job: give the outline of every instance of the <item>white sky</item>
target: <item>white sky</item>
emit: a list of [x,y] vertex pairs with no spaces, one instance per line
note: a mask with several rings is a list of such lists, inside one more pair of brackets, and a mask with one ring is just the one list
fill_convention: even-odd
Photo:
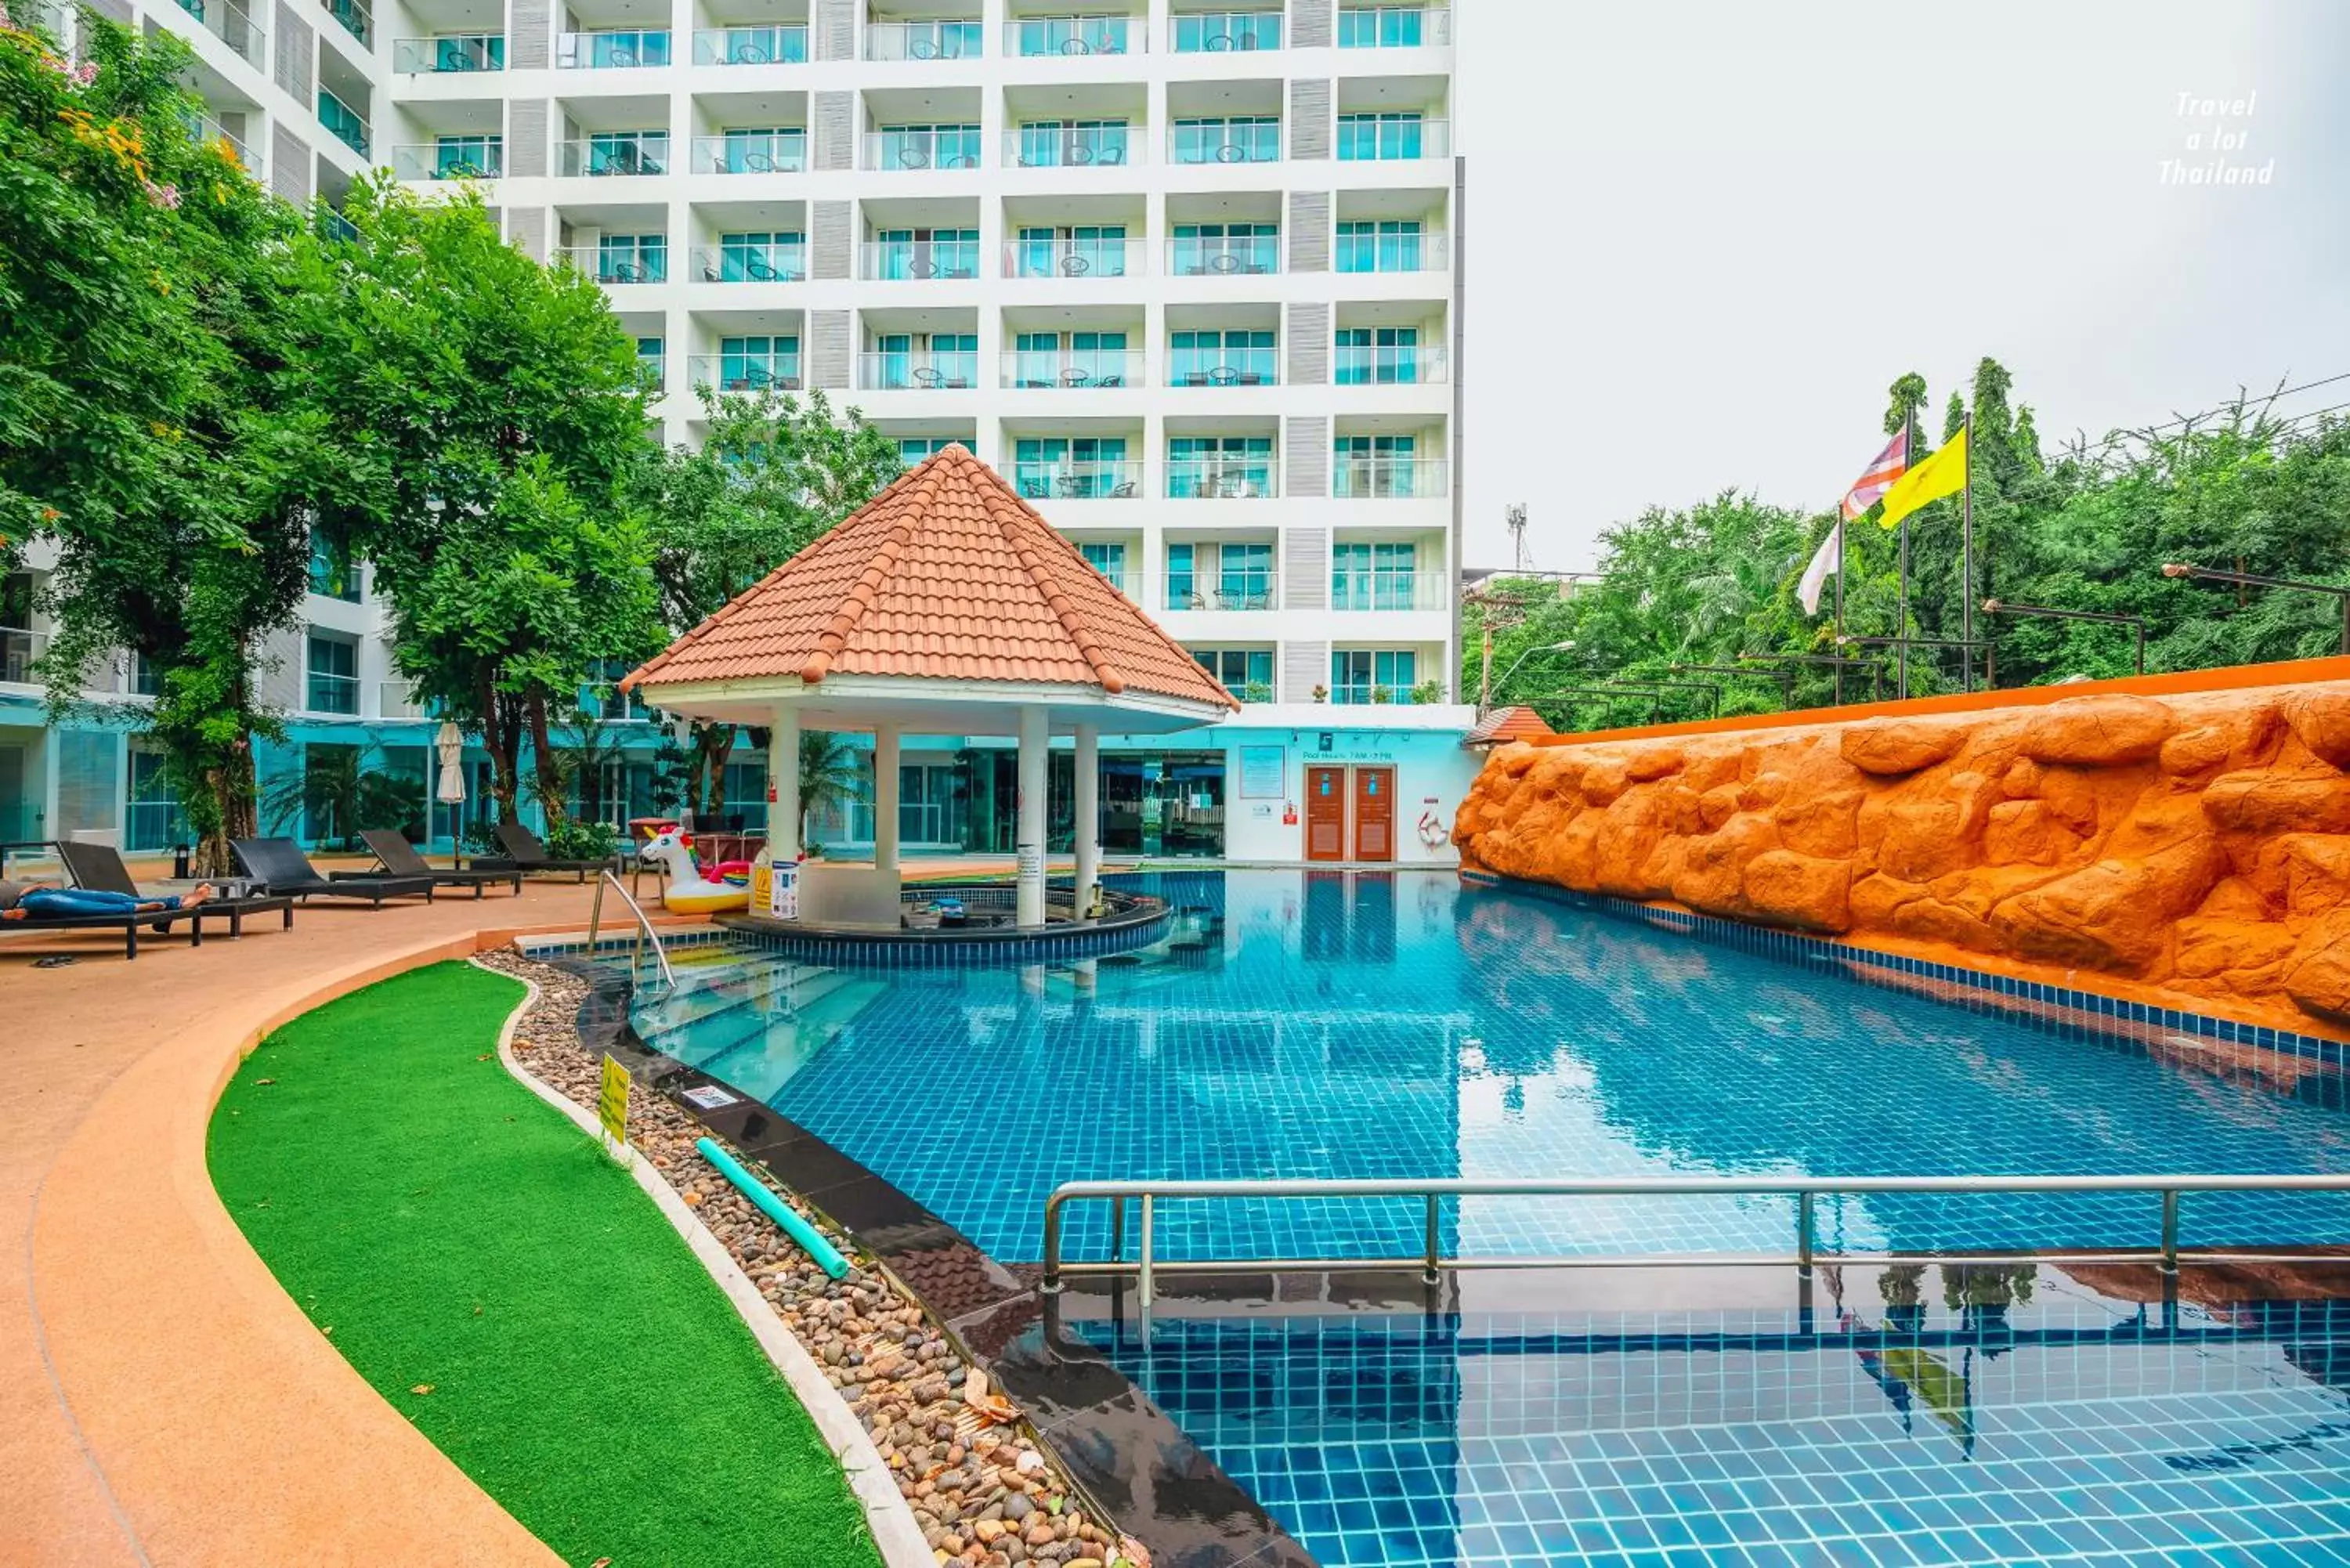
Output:
[[[1534,564],[1551,570],[1591,566],[1598,530],[1654,503],[1680,506],[1731,486],[1793,507],[1829,505],[1877,451],[1887,385],[1904,370],[1926,375],[1935,412],[1985,353],[2006,364],[2049,444],[2076,431],[2154,423],[2231,394],[2350,371],[2350,5],[2322,0],[1977,0],[1937,8],[1846,0],[1456,0],[1461,62],[1454,110],[1468,163],[1465,561],[1506,565],[1505,504],[1527,502]],[[2228,158],[2276,166],[2268,187],[2164,187],[2162,159],[2207,160],[2217,124],[2249,140]],[[2181,117],[2179,94],[2257,99],[2250,119]],[[2346,381],[2291,401],[2302,409],[2350,400]]]

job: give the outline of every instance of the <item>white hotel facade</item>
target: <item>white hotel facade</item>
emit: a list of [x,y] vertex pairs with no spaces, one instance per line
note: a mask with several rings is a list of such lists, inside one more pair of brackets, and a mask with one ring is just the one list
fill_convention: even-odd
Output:
[[[287,199],[338,198],[361,169],[387,165],[424,190],[474,178],[513,244],[598,278],[662,389],[654,410],[672,443],[701,438],[699,388],[821,389],[894,438],[910,461],[952,441],[973,449],[1244,700],[1243,713],[1214,732],[1104,747],[1108,848],[1303,859],[1308,789],[1348,797],[1347,854],[1363,791],[1389,790],[1399,858],[1444,858],[1412,829],[1431,806],[1448,822],[1470,772],[1457,747],[1460,400],[1463,191],[1452,129],[1455,12],[1445,6],[1116,1],[933,0],[918,7],[840,0],[94,0],[98,11],[193,40],[196,88],[263,180]],[[406,770],[432,730],[395,678],[361,567],[320,562],[307,628],[273,650],[294,739],[265,768],[304,768],[310,747],[356,745]],[[111,827],[140,848],[162,826],[136,741],[136,671],[117,676],[122,722],[77,740],[27,731],[26,688],[0,681],[0,842]],[[993,762],[967,747],[908,761],[906,843],[992,848]],[[652,723],[606,703],[630,759],[589,807],[625,815],[650,784]],[[0,607],[18,650],[38,647],[23,584]],[[732,801],[755,822],[764,785],[749,746]],[[828,833],[852,844],[871,831],[853,808]]]

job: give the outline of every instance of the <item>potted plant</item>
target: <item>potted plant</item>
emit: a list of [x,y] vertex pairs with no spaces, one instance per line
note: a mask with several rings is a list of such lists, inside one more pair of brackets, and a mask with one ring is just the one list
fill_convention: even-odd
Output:
[[1390,704],[1393,700],[1393,694],[1390,689],[1385,686],[1374,685],[1369,693],[1370,701],[1374,704]]
[[1329,693],[1326,685],[1317,684],[1311,689],[1311,699],[1314,703],[1320,704],[1327,701]]
[[1409,701],[1415,704],[1433,704],[1442,701],[1441,681],[1434,677],[1419,682],[1410,689]]
[[1250,681],[1244,684],[1241,698],[1244,703],[1270,703],[1274,700],[1271,684],[1263,681]]

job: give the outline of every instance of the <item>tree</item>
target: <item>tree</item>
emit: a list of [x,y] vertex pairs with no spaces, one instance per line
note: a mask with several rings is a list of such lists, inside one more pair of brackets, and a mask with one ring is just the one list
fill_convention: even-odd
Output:
[[[653,520],[654,573],[665,621],[679,633],[694,627],[876,496],[903,468],[895,444],[852,410],[837,419],[823,391],[801,397],[767,390],[755,397],[714,392],[704,387],[700,393],[710,429],[702,447],[676,446],[637,475],[637,503]],[[686,799],[701,819],[718,819],[725,806],[724,772],[738,733],[732,724],[694,725]]]
[[190,132],[197,103],[178,85],[192,63],[185,45],[165,34],[146,42],[100,17],[83,17],[83,64],[69,63],[37,29],[0,25],[0,565],[34,533],[54,540],[58,556],[46,598],[60,628],[41,665],[55,718],[77,706],[92,666],[127,649],[156,678],[149,728],[198,843],[195,867],[206,875],[230,870],[228,839],[255,830],[253,736],[277,728],[259,692],[257,648],[300,604],[308,518],[292,472],[312,426],[281,387],[296,214],[258,191],[224,142],[201,142]]
[[810,731],[802,733],[799,764],[801,820],[800,837],[806,842],[806,820],[813,815],[856,799],[863,783],[864,766],[860,754],[841,734]]

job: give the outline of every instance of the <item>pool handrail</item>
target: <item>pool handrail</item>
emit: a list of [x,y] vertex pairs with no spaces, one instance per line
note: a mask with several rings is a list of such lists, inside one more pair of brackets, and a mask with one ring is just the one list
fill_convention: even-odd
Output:
[[[1153,1300],[1153,1277],[1159,1273],[1385,1272],[1416,1270],[1431,1283],[1446,1270],[1668,1266],[1690,1264],[1794,1266],[1808,1277],[1816,1261],[2019,1262],[2134,1262],[2158,1256],[2163,1273],[2176,1275],[2181,1262],[2290,1261],[2276,1253],[2182,1250],[2178,1243],[2178,1199],[2188,1192],[2272,1191],[2350,1192],[2350,1173],[2294,1175],[1802,1176],[1675,1176],[1545,1179],[1253,1179],[1151,1181],[1080,1180],[1056,1185],[1045,1207],[1043,1291],[1057,1293],[1066,1277],[1133,1277],[1144,1306]],[[1598,1254],[1548,1256],[1446,1257],[1441,1248],[1440,1203],[1447,1197],[1626,1197],[1674,1195],[1793,1196],[1797,1199],[1797,1245],[1794,1253]],[[2157,1251],[2038,1251],[1997,1256],[1951,1252],[1912,1254],[1822,1250],[1816,1241],[1816,1200],[1822,1194],[1923,1193],[1968,1194],[2146,1192],[2161,1196],[2161,1245]],[[1154,1258],[1154,1205],[1159,1199],[1414,1198],[1426,1200],[1426,1249],[1405,1258],[1240,1258],[1172,1261]],[[1061,1256],[1062,1210],[1072,1201],[1112,1200],[1112,1259],[1075,1262]],[[1126,1199],[1139,1199],[1138,1256],[1129,1262],[1122,1256]],[[2350,1262],[2349,1251],[2320,1260]]]
[[632,980],[646,944],[650,944],[664,987],[674,992],[677,980],[659,934],[642,909],[609,868],[599,871],[588,929],[588,942],[591,954],[599,931],[605,890],[608,885],[633,916],[639,932],[630,951],[629,972]]

